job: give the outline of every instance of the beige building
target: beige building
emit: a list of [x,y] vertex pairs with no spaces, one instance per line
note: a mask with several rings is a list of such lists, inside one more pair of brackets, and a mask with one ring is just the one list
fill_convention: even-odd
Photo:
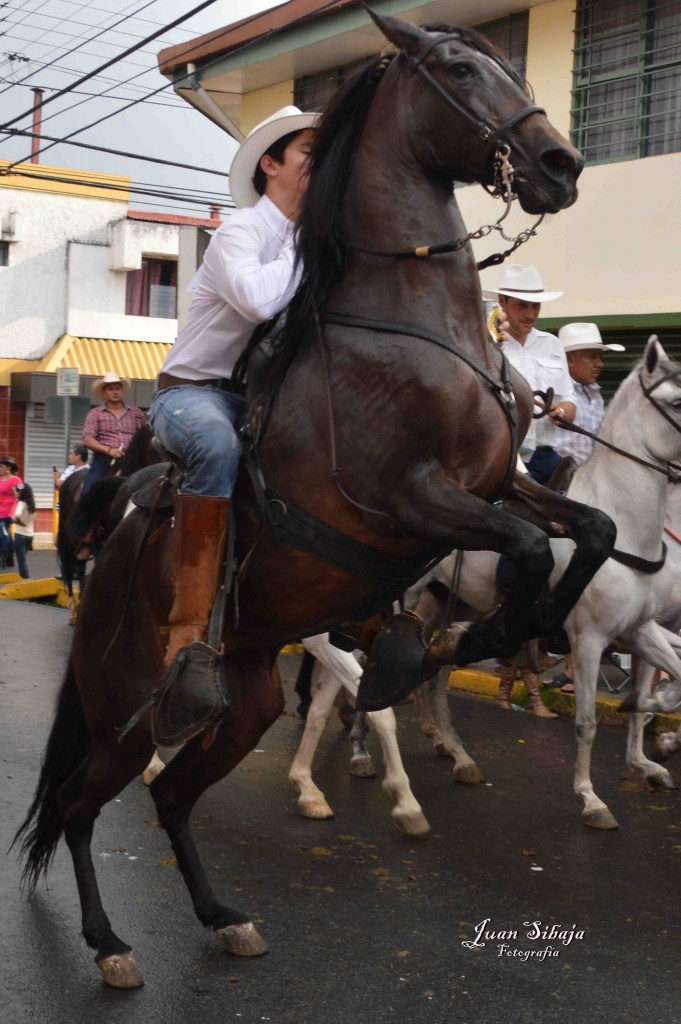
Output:
[[[681,6],[644,0],[524,0],[374,0],[373,9],[419,24],[450,24],[480,28],[526,77],[554,125],[586,154],[578,203],[569,210],[544,221],[538,235],[517,252],[517,260],[537,265],[547,287],[564,289],[564,297],[544,308],[543,327],[555,328],[570,320],[595,320],[610,338],[624,341],[628,352],[616,362],[611,357],[604,381],[606,389],[641,350],[643,342],[654,330],[674,356],[681,358],[681,248],[678,243],[681,215],[677,189],[681,174]],[[159,53],[159,66],[181,96],[231,134],[244,133],[281,106],[292,102],[305,109],[318,109],[354,70],[377,54],[386,43],[358,0],[319,5],[319,0],[291,0],[274,9]],[[459,188],[457,195],[469,229],[497,219],[499,207],[477,185]],[[482,273],[482,287],[494,289],[500,270],[492,268]],[[532,223],[520,210],[514,210],[512,227],[519,230]],[[495,250],[488,239],[475,244],[478,260]]]

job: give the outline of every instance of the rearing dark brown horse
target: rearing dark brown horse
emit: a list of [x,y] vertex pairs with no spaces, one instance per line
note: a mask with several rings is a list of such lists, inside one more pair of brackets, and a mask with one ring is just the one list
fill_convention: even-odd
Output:
[[[239,627],[231,615],[224,639],[230,678],[243,684],[238,719],[222,725],[206,750],[200,736],[188,743],[150,787],[161,823],[166,829],[200,921],[216,930],[230,951],[252,956],[267,949],[248,917],[219,902],[210,887],[188,828],[189,813],[203,791],[230,771],[250,751],[284,706],[275,661],[280,643],[368,613],[398,591],[437,555],[455,548],[501,550],[523,565],[515,593],[495,618],[458,638],[444,637],[432,658],[460,663],[517,648],[524,638],[560,621],[615,542],[608,518],[546,492],[529,480],[513,484],[525,503],[578,541],[572,564],[549,598],[534,604],[553,564],[545,532],[495,508],[515,465],[514,416],[521,436],[530,422],[532,398],[522,379],[508,370],[516,402],[502,383],[502,357],[486,336],[476,267],[469,244],[431,258],[386,257],[362,250],[397,251],[466,237],[451,185],[455,179],[495,186],[495,155],[510,147],[516,193],[525,211],[554,213],[574,202],[581,158],[553,129],[508,66],[477,33],[464,30],[424,31],[392,19],[376,20],[399,51],[392,60],[375,61],[334,100],[320,124],[300,233],[306,275],[265,371],[251,370],[250,390],[270,396],[269,407],[253,428],[268,490],[266,527],[245,479],[238,484]],[[83,933],[108,984],[129,988],[143,981],[127,944],[116,936],[100,902],[90,845],[96,815],[147,764],[153,746],[147,713],[119,744],[117,731],[142,705],[161,676],[164,644],[161,633],[171,603],[169,529],[140,511],[126,518],[105,545],[89,581],[35,799],[21,832],[30,886],[47,868],[62,832],[72,854],[82,907]],[[351,542],[338,550],[339,533]]]

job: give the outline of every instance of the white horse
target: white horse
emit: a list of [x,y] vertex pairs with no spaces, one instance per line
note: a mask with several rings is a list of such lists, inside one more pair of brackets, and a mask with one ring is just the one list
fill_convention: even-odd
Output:
[[[648,341],[643,359],[623,382],[609,406],[599,437],[627,453],[630,458],[597,444],[590,460],[577,470],[568,492],[569,497],[607,512],[618,527],[616,550],[641,559],[637,569],[610,558],[595,575],[564,622],[573,656],[576,711],[577,758],[574,788],[584,801],[583,822],[593,828],[614,829],[618,824],[604,802],[595,793],[590,776],[591,749],[596,735],[595,698],[600,660],[605,649],[616,641],[639,656],[639,668],[634,677],[635,697],[628,703],[631,710],[626,756],[627,767],[642,773],[650,783],[666,790],[678,787],[668,770],[644,756],[642,740],[645,711],[671,710],[679,700],[681,663],[675,651],[681,650],[681,640],[655,620],[666,614],[673,583],[672,573],[662,562],[662,537],[667,505],[667,464],[681,458],[681,366],[669,361],[655,336]],[[462,601],[481,611],[493,608],[495,571],[498,555],[490,552],[466,552],[457,592]],[[558,579],[568,561],[573,546],[570,540],[551,540],[555,566],[551,581]],[[644,685],[652,675],[649,665],[667,671],[673,680],[665,690],[650,696]],[[454,554],[439,564],[433,576],[449,586],[454,570]]]

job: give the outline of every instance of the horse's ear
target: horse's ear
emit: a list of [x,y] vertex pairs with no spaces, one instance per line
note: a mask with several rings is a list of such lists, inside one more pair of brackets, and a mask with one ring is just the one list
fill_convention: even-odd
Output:
[[644,365],[647,373],[652,374],[655,370],[659,362],[667,358],[666,354],[656,335],[651,335],[646,345],[644,352]]
[[365,9],[374,22],[388,40],[394,44],[398,49],[403,50],[410,55],[418,53],[431,38],[428,33],[418,27],[390,16],[381,16],[365,4]]

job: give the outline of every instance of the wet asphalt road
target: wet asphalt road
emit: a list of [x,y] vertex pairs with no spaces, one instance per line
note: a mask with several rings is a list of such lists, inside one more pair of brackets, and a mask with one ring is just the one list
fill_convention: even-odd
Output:
[[[39,1020],[42,1024],[208,1024],[226,1021],[379,1024],[396,1021],[454,1024],[592,1024],[672,1024],[681,1020],[679,880],[681,864],[681,794],[653,794],[622,780],[624,732],[602,727],[594,756],[595,785],[621,824],[618,833],[585,830],[571,786],[574,740],[571,720],[545,721],[500,711],[482,700],[451,698],[463,738],[491,785],[464,788],[452,782],[450,762],[434,757],[428,741],[416,734],[411,706],[398,708],[400,742],[414,790],[433,828],[425,840],[408,839],[394,828],[380,783],[348,777],[349,745],[336,721],[327,730],[318,752],[316,779],[337,813],[331,822],[311,822],[299,817],[285,773],[302,728],[290,709],[237,771],[205,795],[194,813],[197,840],[218,893],[251,915],[272,949],[263,959],[231,958],[196,920],[145,787],[139,780],[105,808],[95,830],[94,849],[104,901],[117,933],[131,944],[147,984],[131,993],[105,988],[82,938],[73,872],[62,842],[45,888],[29,901],[20,895],[15,855],[3,856],[0,886],[3,913],[0,934],[0,1022],[8,1024]],[[65,611],[3,601],[0,612],[3,652],[0,667],[0,745],[3,783],[0,839],[4,853],[30,801],[70,635]],[[488,917],[491,929],[518,932],[507,944],[518,956],[500,956],[497,938],[474,950],[462,945]],[[565,946],[559,939],[530,939],[524,921],[584,932]],[[285,678],[294,676],[297,658],[282,658]],[[522,959],[549,946],[558,955]]]

